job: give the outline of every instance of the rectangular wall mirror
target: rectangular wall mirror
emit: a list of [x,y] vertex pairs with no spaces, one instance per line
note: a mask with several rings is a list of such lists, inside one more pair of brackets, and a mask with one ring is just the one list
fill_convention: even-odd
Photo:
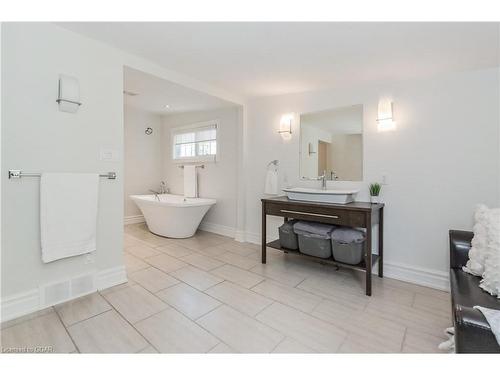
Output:
[[330,180],[351,181],[363,181],[363,108],[361,104],[352,106],[332,109],[300,115],[300,176],[305,179],[321,176],[326,170],[326,178]]

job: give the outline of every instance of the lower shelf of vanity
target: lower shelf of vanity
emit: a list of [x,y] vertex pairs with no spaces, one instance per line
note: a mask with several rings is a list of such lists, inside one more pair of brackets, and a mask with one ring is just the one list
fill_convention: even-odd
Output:
[[[325,262],[339,265],[345,267],[366,270],[366,265],[364,260],[358,264],[354,265],[337,261],[333,257],[327,258],[322,258],[308,255],[302,253],[297,250],[293,250],[282,247],[279,240],[275,240],[266,244],[268,248],[269,247],[283,251],[290,254],[295,254],[312,259]],[[372,266],[376,264],[378,260],[379,256],[376,254],[372,254]]]

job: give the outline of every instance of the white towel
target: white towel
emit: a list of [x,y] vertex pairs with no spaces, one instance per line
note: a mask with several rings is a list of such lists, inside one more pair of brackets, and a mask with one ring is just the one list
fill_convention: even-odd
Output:
[[267,194],[273,195],[277,195],[278,193],[278,171],[275,169],[268,169],[266,174],[265,187],[264,193]]
[[40,190],[40,215],[42,259],[45,264],[59,259],[96,251],[96,236],[99,174],[48,173],[44,173],[41,177]]
[[479,306],[474,306],[474,308],[479,310],[485,317],[499,345],[500,345],[500,310],[497,310],[483,307]]
[[184,167],[184,196],[190,198],[198,198],[197,179],[196,166],[192,165],[187,165],[185,166]]

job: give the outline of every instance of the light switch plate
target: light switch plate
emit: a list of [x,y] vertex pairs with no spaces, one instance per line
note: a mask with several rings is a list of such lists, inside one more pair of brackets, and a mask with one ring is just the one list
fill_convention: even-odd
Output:
[[101,148],[100,151],[100,155],[99,159],[102,161],[109,161],[113,162],[120,161],[120,152],[117,150],[105,148]]
[[93,253],[87,253],[85,256],[84,264],[93,264],[95,262],[95,258]]

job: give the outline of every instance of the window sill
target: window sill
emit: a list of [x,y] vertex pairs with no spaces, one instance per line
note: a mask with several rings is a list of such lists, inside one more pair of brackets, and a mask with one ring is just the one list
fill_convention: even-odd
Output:
[[172,159],[173,164],[180,164],[199,163],[201,162],[206,163],[215,163],[218,159],[214,156],[210,156],[212,157],[196,157],[190,158],[176,159]]

